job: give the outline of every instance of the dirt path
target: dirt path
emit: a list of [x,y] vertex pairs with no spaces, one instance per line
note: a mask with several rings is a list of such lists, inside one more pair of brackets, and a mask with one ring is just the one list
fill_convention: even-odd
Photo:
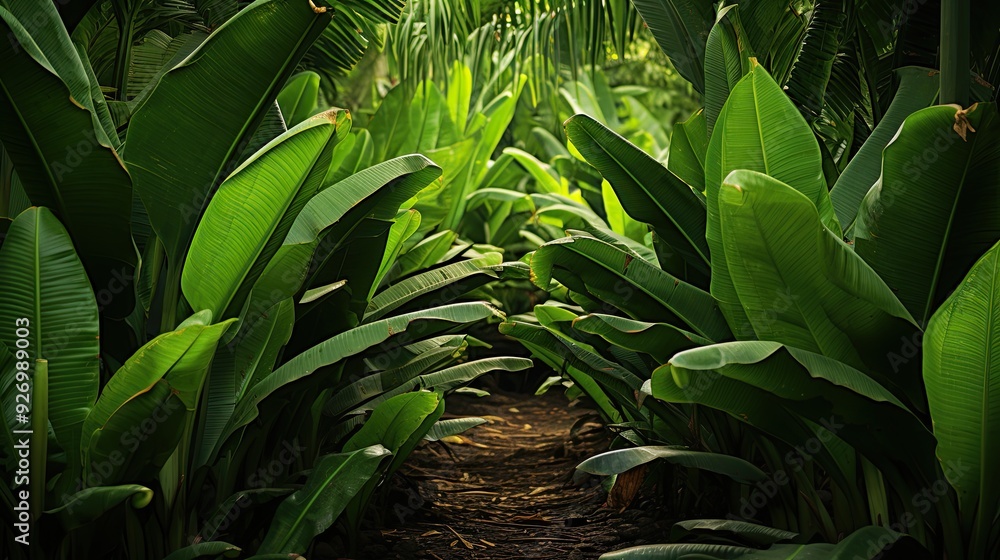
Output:
[[557,391],[541,396],[498,394],[483,398],[449,397],[447,416],[486,416],[491,422],[463,433],[461,442],[433,443],[416,450],[401,470],[403,476],[383,511],[384,529],[368,531],[368,545],[363,548],[363,558],[382,559],[571,559],[597,558],[603,552],[653,541],[664,534],[669,524],[652,513],[645,513],[641,499],[622,515],[604,506],[607,496],[596,477],[572,475],[578,462],[608,448],[609,438],[590,411],[568,407],[564,396]]

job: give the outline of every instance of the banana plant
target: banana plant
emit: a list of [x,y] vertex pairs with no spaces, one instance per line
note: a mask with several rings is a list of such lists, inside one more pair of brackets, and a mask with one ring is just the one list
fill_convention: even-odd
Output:
[[[656,545],[609,553],[606,558],[737,557],[784,557],[803,553],[836,558],[845,551],[870,559],[892,540],[875,545],[876,524],[906,535],[908,553],[889,545],[890,554],[986,558],[995,534],[996,503],[975,466],[988,461],[989,413],[988,395],[992,269],[999,234],[989,226],[993,205],[979,194],[990,184],[995,112],[994,104],[936,105],[939,78],[935,70],[910,66],[897,69],[895,91],[874,84],[885,71],[866,58],[873,43],[902,48],[874,31],[869,7],[850,13],[829,2],[803,14],[785,4],[763,2],[722,8],[706,40],[703,61],[706,109],[673,129],[668,160],[663,165],[596,120],[580,114],[566,121],[568,138],[615,190],[625,212],[650,228],[656,253],[652,258],[619,242],[597,251],[584,233],[549,242],[527,257],[534,279],[559,302],[536,307],[533,315],[512,317],[500,327],[573,384],[572,396],[588,395],[621,432],[614,453],[678,445],[752,460],[781,481],[757,508],[744,505],[761,498],[761,488],[744,489],[732,507],[749,522],[769,521],[780,528],[841,543],[809,546],[762,543],[768,550],[706,545]],[[849,79],[867,80],[871,98],[851,101],[839,52],[860,53],[861,72]],[[655,33],[680,30],[661,4],[636,5]],[[609,372],[628,371],[644,382],[634,395]],[[672,36],[659,41],[670,56],[690,65]],[[882,430],[889,426],[908,425],[906,440]],[[871,120],[850,125],[850,114],[861,109]],[[658,291],[653,280],[662,275],[672,279]],[[868,25],[852,40],[843,30]],[[720,314],[719,328],[704,320],[713,314]],[[665,404],[674,421],[654,411]],[[980,312],[957,315],[974,304]]]
[[[469,349],[483,344],[460,332],[473,322],[502,320],[503,312],[469,294],[498,276],[526,277],[526,266],[448,242],[444,253],[409,255],[420,214],[412,205],[422,191],[439,189],[443,170],[425,156],[404,154],[361,167],[336,152],[351,137],[348,111],[317,108],[313,75],[290,76],[316,40],[328,33],[333,7],[288,0],[259,0],[234,13],[195,44],[179,44],[141,88],[107,101],[85,51],[75,48],[54,4],[0,4],[0,18],[13,40],[4,44],[13,63],[0,72],[4,90],[0,106],[18,126],[3,129],[4,164],[32,204],[4,226],[0,348],[3,417],[2,462],[15,465],[18,421],[26,416],[15,395],[30,385],[32,438],[33,555],[52,557],[193,557],[245,550],[265,554],[305,554],[318,534],[336,527],[355,528],[385,481],[439,419],[447,395],[487,372],[524,370],[531,360],[498,357],[469,361]],[[89,141],[70,162],[61,161],[68,141],[81,129]],[[119,52],[115,68],[134,68],[142,52]],[[225,114],[216,112],[207,92],[228,98]],[[365,12],[392,21],[401,5]],[[281,499],[266,515],[238,512]],[[0,495],[11,513],[18,502],[8,488]]]

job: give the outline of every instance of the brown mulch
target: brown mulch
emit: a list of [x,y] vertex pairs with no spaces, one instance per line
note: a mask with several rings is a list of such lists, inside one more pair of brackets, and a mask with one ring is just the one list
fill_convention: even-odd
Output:
[[449,397],[446,417],[485,416],[490,422],[470,430],[448,442],[427,443],[416,450],[402,468],[387,503],[380,508],[381,528],[367,530],[358,558],[462,560],[471,559],[592,559],[605,552],[661,539],[670,526],[665,517],[640,496],[623,512],[606,506],[607,495],[598,478],[573,471],[582,460],[607,449],[610,439],[592,411],[568,406],[565,397],[556,389],[543,396],[498,393],[482,398],[459,396]]

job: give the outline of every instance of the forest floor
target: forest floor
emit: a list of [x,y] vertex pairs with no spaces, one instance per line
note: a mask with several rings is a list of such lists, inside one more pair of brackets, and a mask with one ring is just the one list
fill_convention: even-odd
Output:
[[428,443],[417,449],[403,466],[387,504],[381,508],[382,529],[368,529],[359,559],[434,559],[441,560],[492,559],[592,559],[607,551],[662,540],[670,524],[649,502],[638,496],[629,509],[607,507],[608,496],[597,477],[574,472],[577,463],[608,448],[610,437],[591,410],[567,406],[565,398],[557,389],[541,396],[496,392],[487,397],[450,396],[445,417],[480,416],[490,421],[463,433],[457,441]]

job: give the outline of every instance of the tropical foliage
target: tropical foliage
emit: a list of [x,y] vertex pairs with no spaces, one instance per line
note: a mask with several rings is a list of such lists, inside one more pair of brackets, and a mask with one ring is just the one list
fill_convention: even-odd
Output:
[[0,0],[0,234],[0,463],[29,482],[3,486],[5,544],[29,528],[37,557],[182,558],[308,554],[317,540],[339,531],[350,554],[392,475],[418,445],[474,426],[478,419],[443,419],[446,398],[486,373],[528,370],[533,360],[490,351],[498,334],[517,341],[547,375],[538,392],[558,387],[597,408],[614,437],[611,449],[578,465],[632,499],[636,477],[658,489],[681,520],[664,542],[607,553],[603,558],[993,558],[1000,544],[1000,491],[990,474],[996,466],[997,369],[991,352],[1000,342],[997,109],[994,103],[1000,36],[994,5],[984,1],[733,1],[532,2],[497,0],[386,2],[82,0],[59,6],[47,0]]

